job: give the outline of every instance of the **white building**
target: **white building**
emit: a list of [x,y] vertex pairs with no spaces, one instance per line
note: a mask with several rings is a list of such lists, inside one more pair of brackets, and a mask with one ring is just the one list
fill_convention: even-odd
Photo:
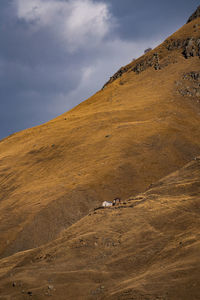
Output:
[[103,207],[106,207],[113,206],[113,203],[108,201],[104,201],[102,204]]

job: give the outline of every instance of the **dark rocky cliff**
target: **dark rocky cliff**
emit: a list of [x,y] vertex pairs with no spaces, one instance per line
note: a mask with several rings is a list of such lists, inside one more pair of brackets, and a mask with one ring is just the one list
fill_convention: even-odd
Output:
[[199,17],[200,17],[200,4],[197,9],[190,17],[187,22],[188,23]]

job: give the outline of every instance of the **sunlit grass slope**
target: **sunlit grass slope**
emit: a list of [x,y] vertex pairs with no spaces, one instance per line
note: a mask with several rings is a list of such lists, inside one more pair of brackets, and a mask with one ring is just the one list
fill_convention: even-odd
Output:
[[[199,18],[184,26],[160,46],[127,66],[127,71],[120,77],[110,82],[105,88],[72,110],[43,125],[17,133],[5,139],[0,142],[0,252],[2,257],[24,250],[39,246],[56,238],[60,232],[73,224],[88,213],[90,209],[100,205],[105,200],[111,200],[116,197],[126,198],[145,191],[149,185],[181,167],[200,153],[200,107],[198,94],[185,94],[184,89],[192,90],[195,82],[184,80],[184,74],[200,72],[200,62],[198,54],[186,59],[184,53],[184,43],[179,45],[173,44],[173,40],[186,41],[192,37],[197,40],[199,36]],[[140,72],[137,66],[147,62],[147,66]]]
[[119,206],[92,211],[85,217],[64,231],[58,239],[46,245],[36,249],[22,252],[1,260],[0,265],[0,294],[3,299],[29,299],[30,295],[35,299],[57,299],[61,300],[70,299],[110,299],[114,300],[119,299],[153,300],[157,299],[174,300],[194,300],[200,298],[200,259],[199,255],[200,247],[200,236],[199,232],[200,224],[199,214],[200,174],[200,157],[188,164],[180,170],[175,172],[161,180],[145,193],[140,194],[135,197],[129,197]]

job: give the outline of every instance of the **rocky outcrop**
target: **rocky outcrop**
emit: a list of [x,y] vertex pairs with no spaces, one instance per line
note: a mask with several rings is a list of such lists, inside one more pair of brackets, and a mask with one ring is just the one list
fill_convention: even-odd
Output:
[[185,74],[184,73],[183,78],[184,80],[195,81],[199,81],[200,84],[200,72],[190,72]]
[[158,53],[154,53],[152,56],[148,57],[144,56],[143,60],[140,60],[134,67],[129,65],[125,67],[120,68],[110,79],[103,87],[103,88],[114,81],[125,73],[130,70],[133,71],[138,74],[150,67],[152,67],[156,70],[158,70],[161,68],[160,63],[159,55]]
[[184,48],[183,54],[185,58],[188,58],[198,56],[200,57],[200,38],[196,40],[192,38],[187,40],[186,45]]
[[125,72],[127,72],[130,68],[126,66],[127,67],[121,67],[114,75],[110,77],[109,81],[103,86],[103,88],[114,81],[118,78],[122,76]]
[[138,74],[150,67],[154,67],[155,70],[159,70],[160,68],[159,59],[159,55],[158,53],[154,53],[153,55],[148,58],[146,58],[146,57],[133,67],[132,70],[133,71]]
[[184,74],[181,81],[176,81],[176,84],[178,88],[178,92],[183,96],[195,97],[197,102],[200,102],[200,72],[195,72],[194,71]]
[[165,47],[170,51],[177,50],[182,48],[183,49],[182,53],[186,59],[187,58],[198,56],[200,57],[200,38],[197,39],[193,38],[188,38],[184,40],[178,39],[169,39],[165,41]]
[[[200,57],[200,38],[196,39],[192,38],[182,40],[180,39],[169,39],[164,42],[164,45],[168,51],[181,50],[183,55],[186,59],[197,56]],[[170,57],[160,58],[160,54],[158,53],[154,53],[153,55],[149,57],[145,57],[131,69],[133,71],[138,74],[150,67],[154,67],[155,71],[161,69],[166,66],[170,63],[174,63],[175,62],[170,60]]]
[[167,39],[164,43],[165,46],[167,50],[171,51],[183,48],[184,46],[185,48],[187,44],[187,40],[175,39]]
[[[160,70],[167,66],[171,63],[175,63],[176,59],[171,56],[170,52],[178,50],[181,52],[185,59],[188,59],[194,57],[200,57],[200,35],[197,37],[190,37],[182,39],[170,38],[164,41],[163,46],[169,54],[167,54],[163,49],[153,53],[153,50],[149,49],[145,50],[145,55],[128,65],[121,68],[115,73],[103,87],[103,88],[114,81],[119,78],[125,73],[129,71],[134,71],[137,75],[144,71],[150,67],[152,67],[156,70]],[[194,19],[200,17],[200,5],[193,15],[189,18],[188,23]],[[200,23],[193,25],[193,32],[199,32]],[[197,34],[194,35],[197,36]],[[164,52],[164,56],[163,53]]]
[[[120,68],[110,79],[104,86],[103,88],[114,81],[118,78],[119,78],[125,73],[130,70],[136,73],[137,74],[139,74],[144,71],[150,67],[152,67],[156,70],[159,70],[167,66],[171,63],[175,63],[174,59],[171,58],[170,55],[164,56],[166,57],[161,57],[160,52],[156,52],[151,55],[147,53],[148,54],[143,56],[143,57],[136,61],[134,65],[130,65]],[[183,56],[187,59],[198,56],[199,58],[200,56],[200,37],[198,38],[176,39],[167,39],[163,44],[166,49],[170,52],[174,51],[175,50],[180,50]]]
[[187,22],[188,23],[194,20],[195,19],[199,18],[200,16],[200,6],[198,6],[197,10],[191,15]]

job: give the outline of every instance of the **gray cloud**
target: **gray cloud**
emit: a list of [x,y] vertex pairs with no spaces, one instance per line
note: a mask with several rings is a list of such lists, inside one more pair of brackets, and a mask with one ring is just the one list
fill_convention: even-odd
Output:
[[[143,0],[137,1],[128,0],[124,3],[119,0],[112,0],[108,2],[103,0],[28,0],[0,0],[0,36],[1,40],[0,51],[0,138],[16,131],[42,123],[66,111],[87,98],[103,86],[105,82],[119,67],[128,63],[133,58],[140,56],[147,47],[154,47],[159,43],[169,34],[176,30],[178,26],[182,25],[199,3],[183,3],[178,0],[174,0],[171,4],[163,4],[154,0],[150,4]],[[179,11],[173,8],[177,5],[181,6]]]

